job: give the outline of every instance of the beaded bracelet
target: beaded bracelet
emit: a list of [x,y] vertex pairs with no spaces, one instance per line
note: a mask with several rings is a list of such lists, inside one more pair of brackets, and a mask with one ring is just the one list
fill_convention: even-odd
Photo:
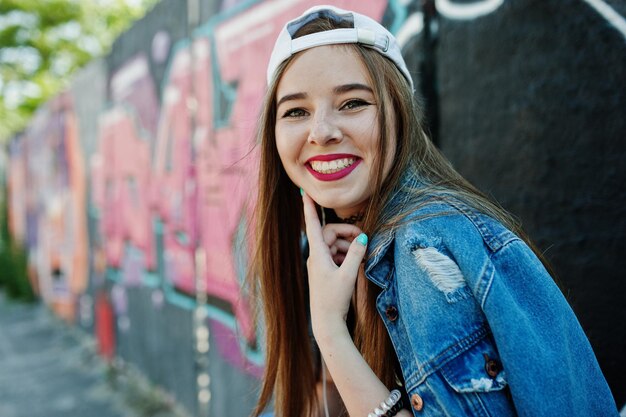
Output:
[[401,410],[402,406],[401,395],[399,390],[394,389],[390,394],[387,399],[380,403],[379,407],[375,408],[373,412],[368,414],[368,417],[393,417]]

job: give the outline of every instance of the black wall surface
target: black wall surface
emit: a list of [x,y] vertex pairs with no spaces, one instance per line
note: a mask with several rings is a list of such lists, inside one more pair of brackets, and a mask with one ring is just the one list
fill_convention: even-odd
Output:
[[[559,283],[590,339],[619,407],[626,402],[626,316],[624,308],[626,257],[626,162],[626,37],[585,1],[543,0],[508,0],[494,12],[471,20],[450,19],[440,14],[435,60],[438,89],[440,124],[439,145],[460,172],[521,219],[525,229],[555,270]],[[614,11],[626,12],[626,1],[613,1]]]

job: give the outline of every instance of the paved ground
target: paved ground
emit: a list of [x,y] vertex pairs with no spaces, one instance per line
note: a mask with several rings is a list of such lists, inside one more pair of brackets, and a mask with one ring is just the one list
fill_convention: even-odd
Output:
[[0,291],[0,417],[113,417],[168,416],[173,415],[153,406],[154,412],[130,407],[126,395],[112,389],[110,370],[93,351],[93,340],[79,330],[66,325],[51,314],[47,308],[39,304],[19,304],[9,301]]
[[[113,373],[94,352],[93,340],[81,331],[66,325],[50,313],[48,309],[40,304],[19,304],[7,300],[0,290],[0,417],[186,417],[180,410],[173,411],[168,408],[162,394],[146,388],[144,383],[139,383],[126,373]],[[620,417],[626,417],[626,405],[620,412]]]

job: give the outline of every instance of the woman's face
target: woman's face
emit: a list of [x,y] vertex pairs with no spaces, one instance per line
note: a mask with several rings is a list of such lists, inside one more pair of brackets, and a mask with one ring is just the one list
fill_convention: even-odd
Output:
[[[363,211],[371,194],[372,175],[376,161],[380,136],[378,120],[378,104],[375,99],[371,81],[361,59],[353,49],[339,46],[320,46],[301,52],[289,65],[278,84],[276,97],[277,109],[277,119],[275,128],[276,144],[281,161],[291,180],[322,206],[334,209],[338,216],[345,218]],[[388,153],[384,163],[383,173],[384,177],[389,170],[395,150],[395,139],[388,146]]]

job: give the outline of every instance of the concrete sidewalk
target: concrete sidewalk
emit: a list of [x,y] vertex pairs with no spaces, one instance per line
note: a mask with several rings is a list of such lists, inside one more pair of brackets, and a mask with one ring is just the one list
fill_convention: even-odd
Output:
[[80,330],[64,324],[41,304],[22,304],[9,301],[0,291],[0,417],[130,417],[152,415],[164,416],[173,414],[146,414],[145,410],[131,409],[126,400],[128,396],[114,390],[107,380],[111,378],[110,368],[94,353],[93,340]]

